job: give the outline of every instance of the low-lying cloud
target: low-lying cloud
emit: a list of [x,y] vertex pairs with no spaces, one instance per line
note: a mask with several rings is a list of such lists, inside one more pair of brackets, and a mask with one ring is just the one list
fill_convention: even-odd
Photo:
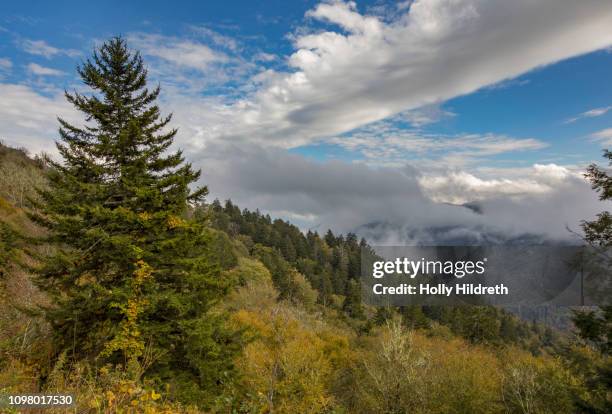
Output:
[[[490,232],[514,236],[525,234],[538,235],[551,239],[567,240],[575,237],[566,229],[579,230],[581,220],[590,219],[605,207],[579,173],[554,164],[534,166],[515,173],[513,178],[488,180],[460,171],[450,171],[445,175],[429,176],[425,173],[407,165],[402,168],[373,168],[363,164],[334,161],[319,163],[279,149],[269,149],[253,146],[214,145],[209,147],[205,157],[198,160],[197,164],[203,166],[203,179],[209,186],[212,198],[231,198],[241,206],[253,209],[258,208],[273,215],[292,219],[304,229],[312,228],[321,231],[331,228],[340,232],[354,231],[386,241],[393,240],[406,242],[407,234],[441,228],[466,231]],[[460,203],[478,201],[478,211],[451,203]],[[377,226],[377,233],[368,232],[368,224]]]

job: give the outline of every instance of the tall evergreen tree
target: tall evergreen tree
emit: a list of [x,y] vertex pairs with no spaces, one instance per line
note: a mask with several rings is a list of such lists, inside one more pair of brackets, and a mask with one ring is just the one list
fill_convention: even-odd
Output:
[[[607,210],[597,215],[597,219],[590,221],[584,221],[582,225],[585,235],[585,239],[597,252],[596,259],[605,270],[594,283],[601,298],[603,303],[600,311],[586,310],[588,311],[574,311],[574,323],[578,329],[580,336],[598,345],[602,352],[609,354],[612,350],[612,305],[610,301],[611,278],[609,272],[612,262],[612,214]],[[601,201],[612,201],[612,177],[608,171],[593,163],[588,168],[585,176],[591,183],[593,189],[598,192]],[[612,151],[604,150],[604,157],[608,160],[609,166],[612,166]]]
[[[77,69],[83,83],[92,90],[92,94],[66,93],[67,100],[85,116],[85,126],[75,126],[60,118],[60,141],[57,146],[63,161],[52,164],[49,189],[42,193],[41,212],[36,218],[49,229],[49,240],[59,247],[40,270],[39,285],[53,297],[53,305],[46,309],[46,315],[53,328],[57,353],[63,353],[71,358],[125,366],[136,375],[143,375],[174,385],[179,399],[202,403],[231,370],[231,342],[219,318],[210,316],[207,312],[216,299],[228,289],[209,250],[210,236],[202,225],[183,218],[189,204],[202,199],[208,190],[204,187],[191,191],[190,187],[201,175],[185,162],[180,151],[167,153],[178,130],[168,128],[172,116],[162,117],[156,103],[161,88],[147,89],[147,72],[140,54],[129,50],[124,39],[117,37],[105,43]],[[142,362],[145,353],[153,358],[153,364],[147,368]]]
[[[602,356],[601,363],[597,364],[586,374],[589,390],[596,398],[579,399],[578,404],[581,412],[598,413],[607,413],[612,412],[612,401],[610,397],[610,390],[612,382],[612,305],[610,301],[610,290],[612,286],[610,271],[612,264],[612,215],[608,209],[597,215],[595,220],[583,222],[584,238],[595,250],[597,260],[604,270],[599,275],[599,279],[592,282],[596,285],[598,296],[602,301],[600,307],[595,310],[574,310],[573,321],[579,336],[590,343],[598,349]],[[599,193],[600,201],[612,201],[612,177],[609,171],[593,163],[588,168],[585,176],[591,183],[593,189]],[[612,167],[612,151],[604,150],[604,156],[608,161],[608,167]]]

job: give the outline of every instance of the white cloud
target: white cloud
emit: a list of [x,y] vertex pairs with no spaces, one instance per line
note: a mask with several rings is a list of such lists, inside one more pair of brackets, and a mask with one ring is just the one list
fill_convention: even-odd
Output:
[[[612,44],[612,3],[594,0],[578,2],[567,0],[515,1],[493,0],[419,0],[404,8],[398,8],[390,19],[360,13],[354,3],[332,2],[320,4],[307,13],[309,18],[330,23],[329,30],[313,32],[300,30],[292,35],[295,51],[286,59],[291,70],[283,71],[261,68],[275,56],[254,53],[249,59],[236,54],[243,48],[239,43],[205,28],[193,29],[201,38],[189,39],[142,33],[128,35],[130,45],[141,50],[146,58],[153,81],[162,81],[162,96],[166,109],[176,113],[181,129],[178,138],[182,146],[202,149],[214,141],[241,141],[288,148],[320,142],[392,116],[398,116],[418,127],[453,115],[439,107],[444,101],[492,85],[499,85],[531,70],[567,58],[603,48]],[[537,140],[505,137],[494,142],[496,147],[507,145],[506,150],[525,150],[542,148],[543,144]],[[457,163],[465,163],[465,156],[453,160]]]
[[312,33],[299,33],[294,36],[295,51],[288,60],[294,72],[270,72],[263,86],[244,101],[237,102],[232,108],[236,123],[222,134],[229,137],[244,137],[267,144],[291,147],[309,143],[321,138],[339,134],[398,113],[472,92],[483,87],[516,77],[530,70],[567,58],[609,46],[612,42],[612,3],[594,0],[582,2],[550,0],[537,1],[432,0],[413,2],[407,10],[388,23],[377,17],[359,14],[354,3],[333,2],[320,4],[308,13],[309,17],[329,23],[339,29]]
[[584,112],[574,117],[568,119],[563,123],[570,124],[568,123],[573,123],[579,120],[586,118],[598,117],[604,115],[609,111],[612,109],[612,106],[606,106],[608,107],[595,108]]
[[330,138],[324,141],[329,143],[338,145],[350,151],[356,151],[362,155],[368,164],[375,165],[402,165],[408,160],[413,163],[421,165],[443,162],[447,166],[453,165],[460,166],[487,157],[509,152],[537,150],[547,147],[546,143],[533,138],[515,138],[501,135],[489,134],[469,134],[439,135],[429,134],[422,131],[408,129],[396,125],[397,116],[390,119],[373,123],[344,135]]
[[131,47],[139,50],[145,55],[157,57],[181,67],[197,70],[201,72],[206,72],[212,64],[226,62],[229,58],[224,54],[214,50],[205,44],[179,38],[152,34],[136,33],[128,37]]
[[35,55],[43,56],[48,59],[57,55],[64,55],[72,57],[80,55],[80,51],[73,49],[62,49],[54,47],[42,40],[34,40],[26,39],[19,42],[24,51],[27,53]]
[[55,153],[54,139],[58,138],[57,132],[59,125],[55,117],[59,116],[74,122],[82,122],[81,118],[66,101],[62,91],[57,91],[49,96],[44,96],[36,92],[29,87],[24,85],[0,84],[0,128],[0,138],[10,145],[28,148],[31,152],[36,153],[43,151],[50,153]]
[[440,105],[434,105],[428,105],[412,110],[401,113],[395,116],[396,119],[405,121],[414,127],[420,127],[439,122],[445,119],[454,117],[456,114],[450,111],[442,109]]
[[204,38],[209,39],[215,44],[219,46],[230,50],[235,51],[239,48],[239,44],[234,38],[227,36],[221,34],[205,26],[199,26],[191,25],[190,28],[194,33],[198,34]]
[[[189,123],[181,122],[179,140],[183,146],[202,148],[212,141],[244,141],[289,148],[329,139],[391,116],[403,116],[417,127],[448,115],[438,106],[448,99],[514,78],[528,71],[560,60],[612,45],[612,3],[593,0],[578,3],[570,0],[514,1],[454,0],[418,0],[408,8],[399,8],[391,20],[360,13],[354,3],[333,2],[320,4],[306,14],[309,18],[330,23],[330,30],[316,32],[300,31],[292,36],[295,50],[287,59],[291,71],[262,70],[256,53],[250,61],[233,53],[241,47],[222,36],[216,40],[205,27],[203,34],[208,43],[188,39],[140,33],[129,35],[130,44],[145,54],[154,80],[162,80],[164,107],[180,116],[181,111],[188,110]],[[543,144],[534,140],[504,137],[507,150],[542,148]],[[211,99],[210,88],[224,89]],[[208,96],[204,99],[191,99],[203,93]],[[430,109],[437,107],[441,112],[436,114]]]
[[557,191],[558,187],[571,179],[581,179],[581,174],[571,170],[566,167],[553,164],[535,164],[531,167],[509,173],[503,170],[496,172],[504,178],[492,178],[488,179],[478,177],[473,173],[461,170],[455,171],[448,171],[443,174],[425,174],[419,178],[419,182],[425,193],[434,201],[460,204],[468,202],[485,200],[490,198],[509,197],[520,199],[536,195],[550,194]]
[[593,138],[601,143],[601,145],[606,146],[612,146],[612,128],[608,128],[599,131],[593,134],[592,135]]
[[[192,27],[192,31],[197,33],[200,40],[144,33],[132,33],[127,36],[129,46],[140,51],[144,56],[148,67],[151,80],[161,82],[166,100],[176,102],[179,107],[183,100],[195,96],[210,95],[213,87],[220,98],[235,103],[235,95],[242,95],[248,91],[246,85],[257,68],[256,64],[245,59],[238,52],[240,48],[237,41],[206,28]],[[241,85],[239,91],[235,85],[227,86],[230,81]],[[206,111],[206,106],[200,109]]]
[[[451,228],[479,232],[491,232],[508,235],[533,234],[562,239],[571,237],[566,225],[578,231],[581,219],[590,219],[598,212],[606,208],[577,170],[555,164],[537,165],[519,170],[497,170],[495,178],[487,178],[476,171],[454,170],[438,173],[406,166],[399,168],[372,168],[365,165],[335,161],[319,163],[282,150],[252,146],[214,143],[199,158],[191,160],[203,168],[203,180],[209,187],[212,198],[231,198],[241,206],[253,209],[258,208],[273,215],[291,219],[305,229],[315,227],[321,232],[329,228],[344,232],[361,229],[362,234],[381,239],[394,239],[405,242],[408,232],[418,231],[423,236],[433,229]],[[483,214],[477,214],[466,208],[445,204],[462,202],[477,201]],[[368,231],[364,224],[374,224],[375,231]]]
[[11,69],[13,65],[11,60],[7,58],[0,58],[0,70],[9,70]]
[[277,60],[279,58],[276,55],[264,52],[259,52],[261,53],[256,54],[254,58],[255,61],[270,62]]
[[35,75],[42,76],[60,76],[64,74],[62,71],[42,66],[35,63],[31,63],[27,65],[27,68],[29,72]]

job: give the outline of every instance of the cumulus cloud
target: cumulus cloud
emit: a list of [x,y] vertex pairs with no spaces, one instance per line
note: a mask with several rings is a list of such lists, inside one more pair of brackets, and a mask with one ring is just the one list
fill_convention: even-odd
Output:
[[321,138],[339,134],[403,111],[446,100],[519,75],[540,66],[609,46],[612,42],[612,3],[595,0],[582,2],[547,0],[537,2],[527,1],[436,0],[414,2],[390,22],[373,15],[361,14],[354,3],[334,2],[320,4],[307,14],[310,18],[327,23],[337,29],[294,35],[296,51],[287,60],[294,71],[269,73],[266,84],[245,101],[241,101],[234,108],[238,122],[224,134],[230,136],[250,136],[252,140],[289,147],[305,144]]
[[20,45],[25,52],[33,55],[37,55],[42,56],[49,59],[57,55],[63,55],[72,57],[79,56],[80,52],[74,49],[62,49],[54,47],[50,45],[46,42],[42,40],[35,40],[25,39],[20,41]]
[[31,63],[27,65],[27,70],[32,74],[40,76],[60,76],[64,74],[62,71],[42,66],[35,63]]

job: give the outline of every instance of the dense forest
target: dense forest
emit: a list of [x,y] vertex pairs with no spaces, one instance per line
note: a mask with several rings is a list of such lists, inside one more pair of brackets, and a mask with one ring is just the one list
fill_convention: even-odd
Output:
[[[170,152],[176,130],[155,104],[160,88],[148,89],[145,62],[120,38],[113,38],[77,69],[90,94],[66,93],[66,97],[84,116],[83,126],[60,120],[59,159],[29,156],[25,150],[0,146],[0,395],[68,393],[75,396],[77,409],[51,408],[46,412],[113,412],[330,413],[602,413],[612,412],[611,308],[574,310],[574,329],[564,331],[522,319],[502,309],[489,306],[374,308],[360,302],[361,251],[370,247],[354,234],[304,232],[288,222],[241,208],[230,201],[206,200],[207,188],[195,186],[201,174],[185,161],[181,152]],[[611,216],[606,212],[584,225],[586,242],[605,248],[611,245]],[[612,198],[612,179],[600,168],[592,165],[586,174],[604,201]],[[0,407],[7,412],[20,412],[10,407]]]

